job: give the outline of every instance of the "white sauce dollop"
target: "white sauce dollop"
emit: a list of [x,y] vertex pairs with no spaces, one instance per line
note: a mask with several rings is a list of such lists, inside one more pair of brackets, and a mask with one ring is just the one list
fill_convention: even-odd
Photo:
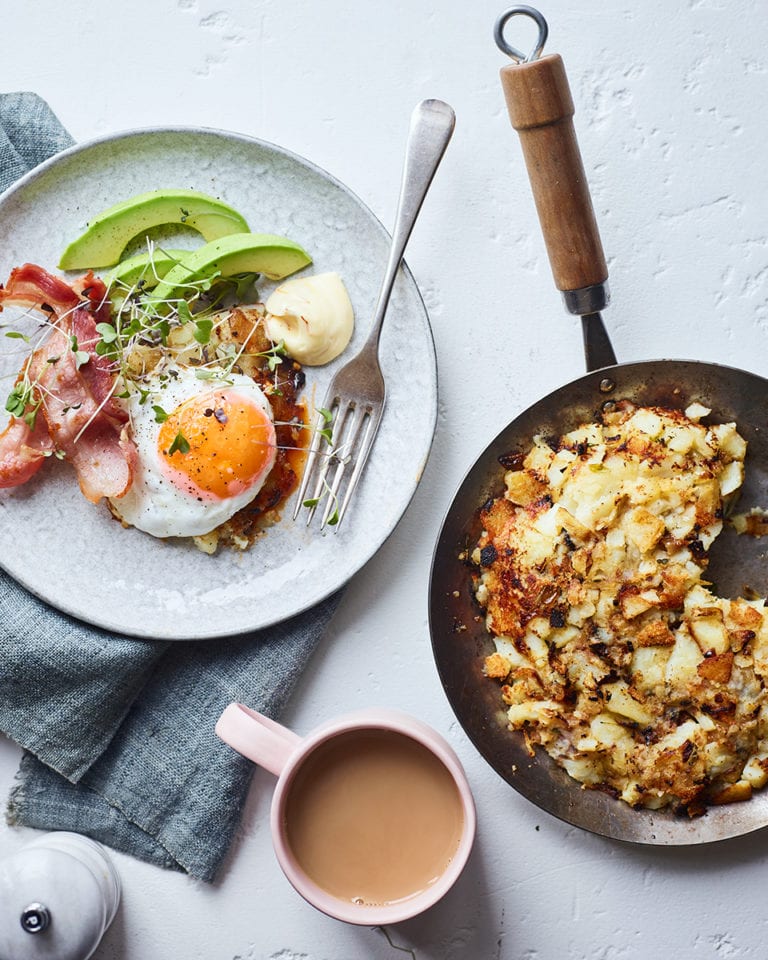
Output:
[[344,284],[337,273],[331,272],[312,276],[295,278],[279,285],[267,299],[264,324],[266,333],[276,343],[283,341],[287,353],[301,364],[312,366],[324,365],[341,354],[351,339],[354,326],[353,308]]

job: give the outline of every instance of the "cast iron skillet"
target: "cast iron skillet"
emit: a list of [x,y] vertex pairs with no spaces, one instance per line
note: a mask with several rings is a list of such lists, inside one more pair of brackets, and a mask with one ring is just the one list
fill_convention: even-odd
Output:
[[[589,373],[537,402],[505,427],[470,469],[447,512],[434,552],[430,583],[429,614],[433,650],[441,681],[455,714],[474,745],[491,766],[520,793],[547,812],[571,824],[605,836],[638,843],[680,845],[703,843],[741,835],[768,825],[768,787],[743,803],[710,808],[704,816],[692,820],[669,812],[634,809],[604,793],[583,788],[539,749],[531,759],[519,734],[508,731],[498,685],[482,676],[483,658],[495,648],[471,593],[470,571],[463,553],[475,545],[481,528],[476,515],[487,499],[503,493],[503,472],[498,457],[529,450],[534,434],[559,435],[599,416],[603,404],[627,398],[634,403],[684,409],[695,400],[713,411],[704,422],[735,422],[748,444],[746,479],[738,509],[768,505],[768,379],[730,367],[694,361],[659,360],[593,368],[612,353],[598,312],[584,317]],[[502,77],[512,120],[521,135],[555,278],[572,304],[594,303],[607,276],[575,139],[563,149],[563,138],[573,137],[572,106],[560,57],[546,57],[503,68]],[[763,596],[768,592],[768,566],[761,540],[737,535],[726,526],[712,550],[709,574],[721,595],[735,597],[750,589]],[[574,239],[573,220],[579,217],[562,197],[555,204],[570,221],[565,242],[554,218],[547,220],[553,179],[561,183],[570,176],[570,191],[584,191],[576,201],[587,212],[578,225],[586,237]],[[524,140],[521,122],[543,102],[547,110],[560,103],[555,126],[532,125],[523,131],[533,139],[547,130],[542,150]],[[561,282],[561,267],[568,271],[586,247],[591,249],[575,269],[578,285]],[[600,354],[591,353],[591,333],[598,332]]]

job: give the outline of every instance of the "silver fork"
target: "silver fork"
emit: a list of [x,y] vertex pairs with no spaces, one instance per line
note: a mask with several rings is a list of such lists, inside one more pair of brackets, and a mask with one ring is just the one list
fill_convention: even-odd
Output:
[[[409,238],[427,192],[453,132],[455,117],[452,108],[441,100],[423,100],[413,111],[406,149],[402,181],[387,267],[374,314],[372,329],[361,351],[341,368],[332,379],[315,422],[312,439],[293,517],[297,518],[303,505],[308,508],[307,525],[311,523],[319,505],[325,503],[320,526],[333,525],[338,529],[351,500],[371,450],[385,408],[386,388],[379,362],[379,343],[382,326],[395,280]],[[342,484],[346,475],[349,479],[342,495]]]

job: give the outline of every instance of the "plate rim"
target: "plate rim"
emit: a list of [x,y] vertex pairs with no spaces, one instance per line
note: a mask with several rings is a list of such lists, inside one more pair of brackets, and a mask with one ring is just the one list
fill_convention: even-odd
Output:
[[[309,599],[293,606],[289,610],[236,631],[192,632],[188,630],[171,635],[155,630],[144,632],[110,620],[108,616],[86,616],[84,610],[58,602],[54,604],[36,588],[9,570],[0,557],[0,569],[36,598],[55,610],[91,627],[131,639],[177,642],[234,639],[284,623],[317,607],[346,586],[378,553],[400,524],[420,485],[434,444],[439,412],[439,372],[434,332],[424,297],[404,256],[400,269],[425,318],[427,355],[433,372],[435,402],[430,409],[430,421],[427,425],[427,444],[414,475],[415,479],[411,490],[388,530],[364,552],[365,556],[342,581],[335,581]],[[163,124],[144,127],[133,127],[111,132],[77,142],[53,155],[24,174],[0,194],[0,206],[47,174],[49,170],[77,155],[102,146],[144,136],[177,135],[210,137],[238,142],[260,148],[288,159],[311,171],[344,193],[365,212],[387,242],[391,243],[391,234],[379,218],[359,195],[326,169],[302,155],[271,141],[227,129],[191,124]]]

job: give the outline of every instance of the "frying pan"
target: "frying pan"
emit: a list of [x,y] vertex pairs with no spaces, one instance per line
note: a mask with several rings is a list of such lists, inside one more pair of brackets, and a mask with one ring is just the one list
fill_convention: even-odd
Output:
[[[606,401],[629,400],[636,404],[684,409],[695,400],[712,409],[707,422],[735,422],[749,445],[741,498],[742,507],[768,506],[768,380],[748,372],[716,364],[686,360],[662,360],[617,364],[599,312],[607,303],[607,272],[572,122],[573,106],[560,56],[539,57],[546,35],[546,23],[537,11],[520,6],[504,14],[496,25],[496,41],[516,62],[501,69],[501,77],[512,123],[519,132],[554,277],[569,310],[582,315],[588,374],[551,393],[518,416],[501,431],[466,474],[448,510],[434,550],[430,582],[429,619],[434,656],[443,687],[459,722],[481,755],[517,791],[544,810],[566,822],[604,836],[639,843],[677,845],[697,844],[738,836],[768,825],[768,787],[746,802],[710,808],[703,816],[689,820],[671,812],[635,809],[601,791],[584,789],[539,748],[531,758],[520,733],[509,732],[498,685],[483,676],[483,659],[495,649],[472,593],[470,571],[464,558],[480,537],[479,509],[491,497],[502,495],[504,470],[498,458],[528,450],[535,434],[558,436],[599,415]],[[739,536],[727,526],[713,546],[708,574],[722,596],[736,597],[748,590],[765,597],[768,577],[765,549],[758,538]],[[506,44],[502,35],[506,20],[520,13],[535,18],[540,31],[536,50],[527,58]]]

